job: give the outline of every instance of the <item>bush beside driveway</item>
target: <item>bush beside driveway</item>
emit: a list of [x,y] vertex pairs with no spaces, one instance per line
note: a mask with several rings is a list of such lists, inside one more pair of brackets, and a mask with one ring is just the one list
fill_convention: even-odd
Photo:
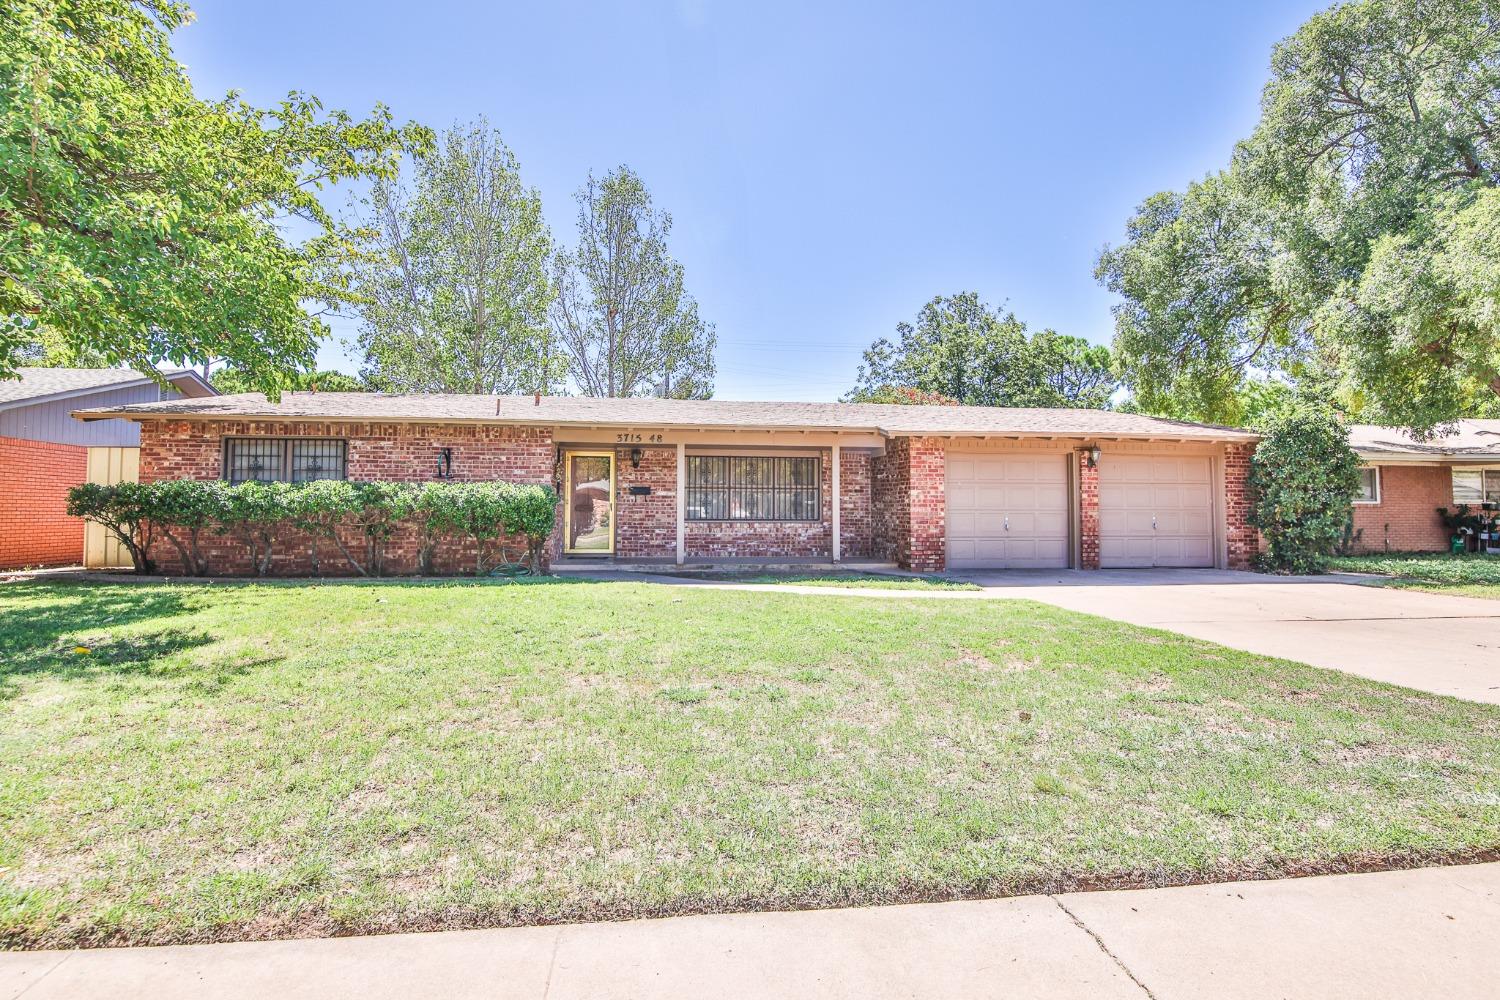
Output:
[[170,585],[7,584],[0,593],[0,926],[10,946],[201,941],[918,900],[1348,870],[1484,855],[1500,843],[1500,708],[1445,699],[1024,601],[870,599],[577,581],[518,584]]

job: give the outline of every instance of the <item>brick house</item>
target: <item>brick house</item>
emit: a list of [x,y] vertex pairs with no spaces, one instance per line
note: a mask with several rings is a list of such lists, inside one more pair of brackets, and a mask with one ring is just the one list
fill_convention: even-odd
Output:
[[212,395],[214,391],[198,374],[188,370],[163,373],[170,389],[131,369],[20,368],[19,379],[0,381],[0,569],[78,564],[84,559],[87,528],[83,522],[65,515],[67,489],[92,477],[133,469],[133,449],[138,445],[139,431],[135,423],[117,419],[82,424],[69,418],[72,409],[121,405],[175,398]]
[[1478,510],[1483,504],[1500,504],[1500,420],[1462,420],[1451,435],[1420,442],[1402,429],[1358,424],[1350,428],[1350,444],[1363,461],[1361,492],[1353,507],[1353,524],[1361,534],[1356,548],[1366,552],[1401,551],[1444,551],[1449,547],[1450,533],[1437,513],[1437,508],[1466,504]]
[[[1247,568],[1257,549],[1257,534],[1249,527],[1246,479],[1256,436],[1242,430],[1096,410],[542,397],[297,392],[272,403],[255,394],[105,408],[75,413],[81,420],[127,419],[139,423],[141,481],[169,478],[280,479],[504,480],[553,484],[563,498],[550,548],[553,559],[675,564],[738,561],[896,564],[913,570],[1161,566]],[[275,563],[278,573],[310,571],[299,542]],[[411,539],[396,539],[391,568],[411,570]]]

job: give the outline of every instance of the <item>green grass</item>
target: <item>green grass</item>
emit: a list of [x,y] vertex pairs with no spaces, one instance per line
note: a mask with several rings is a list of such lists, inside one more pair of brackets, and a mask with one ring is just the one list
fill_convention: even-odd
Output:
[[0,586],[0,941],[19,947],[166,942],[489,925],[717,910],[868,903],[1336,870],[1466,856],[1500,847],[1500,708],[1431,696],[1026,602],[867,599],[579,581],[553,584],[117,585],[14,583]]
[[1458,555],[1425,553],[1390,553],[1392,554],[1338,557],[1333,560],[1333,568],[1340,571],[1384,574],[1391,577],[1390,585],[1405,588],[1494,599],[1500,599],[1500,556],[1473,554]]
[[978,584],[937,575],[903,575],[852,572],[765,572],[747,571],[688,572],[669,574],[686,578],[738,583],[775,584],[845,588],[907,590],[953,590],[976,591],[982,589]]

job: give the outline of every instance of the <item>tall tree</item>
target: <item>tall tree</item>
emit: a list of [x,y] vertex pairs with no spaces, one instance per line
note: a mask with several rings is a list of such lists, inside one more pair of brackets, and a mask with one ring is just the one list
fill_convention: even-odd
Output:
[[714,389],[716,330],[699,317],[696,301],[684,291],[684,268],[670,256],[666,242],[673,223],[669,213],[653,210],[651,197],[639,177],[623,165],[599,180],[591,174],[578,193],[578,245],[574,251],[557,254],[553,268],[558,294],[552,313],[554,330],[566,354],[568,374],[586,395],[614,397],[652,395],[675,398],[708,398]]
[[949,297],[937,296],[922,307],[914,323],[903,322],[897,325],[897,340],[879,339],[865,353],[854,388],[845,398],[854,402],[888,402],[904,391],[909,399],[928,394],[969,405],[1103,408],[1116,387],[1109,349],[1047,330],[1028,336],[1026,325],[1009,312],[1003,314],[983,303],[975,292],[964,292]]
[[[295,92],[273,109],[258,109],[233,94],[215,102],[199,99],[170,49],[170,34],[192,17],[188,7],[174,0],[0,0],[0,282],[0,378],[13,377],[19,354],[52,337],[78,354],[151,372],[160,360],[182,365],[228,356],[272,393],[284,375],[309,366],[327,327],[313,311],[347,299],[338,267],[353,250],[349,234],[322,206],[317,192],[341,181],[389,176],[404,150],[423,148],[429,134],[418,126],[397,127],[383,106],[361,121],[341,111],[326,112],[316,98]],[[290,223],[309,238],[292,240]]]
[[373,189],[364,258],[353,270],[352,289],[360,301],[364,376],[373,388],[398,391],[513,394],[554,389],[563,376],[563,354],[553,349],[546,313],[555,295],[546,273],[553,246],[537,190],[523,186],[517,161],[498,134],[483,121],[447,131],[432,154],[415,158],[414,182],[384,181]]
[[1500,394],[1500,50],[1500,0],[1359,0],[1319,13],[1275,49],[1258,128],[1238,147],[1230,168],[1179,195],[1156,195],[1133,218],[1126,243],[1101,255],[1098,277],[1125,299],[1117,312],[1118,343],[1128,382],[1153,406],[1177,402],[1193,415],[1234,416],[1239,380],[1310,369],[1338,374],[1342,398],[1364,404],[1367,417],[1402,423],[1422,432],[1495,403]]

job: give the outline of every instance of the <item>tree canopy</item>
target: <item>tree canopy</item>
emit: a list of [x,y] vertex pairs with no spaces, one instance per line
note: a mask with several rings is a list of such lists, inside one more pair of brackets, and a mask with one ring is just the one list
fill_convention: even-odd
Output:
[[170,48],[171,33],[191,18],[189,7],[174,0],[0,0],[0,312],[0,378],[13,377],[18,362],[40,342],[103,362],[152,371],[157,361],[189,366],[228,356],[261,387],[273,392],[290,373],[308,368],[326,328],[317,310],[348,299],[342,268],[354,251],[349,231],[329,214],[318,194],[339,182],[392,176],[402,152],[424,149],[430,136],[417,125],[398,126],[382,105],[365,118],[325,109],[315,97],[295,92],[273,108],[259,109],[232,93],[219,100],[200,100]]
[[556,255],[553,273],[558,295],[552,311],[553,328],[565,353],[568,373],[585,395],[615,397],[653,395],[674,398],[707,398],[713,394],[716,336],[713,325],[700,319],[696,302],[684,289],[684,270],[666,248],[673,221],[668,213],[653,209],[651,196],[639,176],[623,165],[602,178],[589,177],[577,194],[577,248]]
[[976,292],[962,292],[952,296],[937,296],[923,306],[914,322],[898,323],[896,341],[881,337],[864,354],[854,389],[844,398],[852,402],[916,402],[926,395],[970,405],[1038,407],[1106,407],[1117,383],[1111,369],[1110,349],[1045,329],[1029,336],[1026,325],[1010,313],[1002,313],[982,302]]
[[516,157],[484,120],[446,132],[434,152],[415,158],[415,179],[409,184],[384,179],[374,187],[361,260],[354,268],[351,285],[362,319],[359,343],[364,353],[364,376],[374,389],[401,391],[511,394],[552,391],[565,375],[563,355],[553,344],[546,313],[555,295],[546,273],[553,246],[537,190],[523,186]]
[[1180,193],[1161,193],[1145,201],[1129,224],[1125,244],[1102,252],[1096,274],[1123,299],[1116,311],[1117,347],[1125,379],[1143,407],[1222,421],[1242,416],[1241,385],[1269,374],[1332,376],[1345,408],[1422,431],[1495,407],[1500,396],[1500,8],[1500,0],[1359,0],[1319,13],[1275,49],[1258,127],[1237,149],[1229,167]]
[[[282,389],[294,391],[348,392],[366,391],[369,387],[358,378],[337,371],[324,370],[300,372],[284,378],[280,384]],[[219,393],[227,395],[259,391],[259,386],[252,377],[242,370],[229,365],[214,372],[210,378],[210,383]]]

